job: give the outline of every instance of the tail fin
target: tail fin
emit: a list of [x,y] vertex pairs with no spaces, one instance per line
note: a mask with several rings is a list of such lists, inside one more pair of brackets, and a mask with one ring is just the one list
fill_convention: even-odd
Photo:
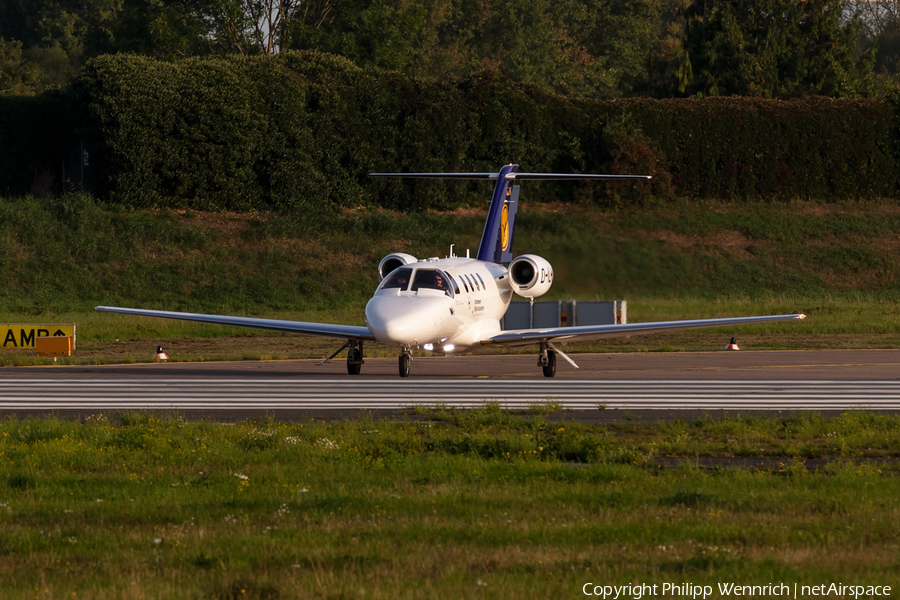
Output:
[[519,190],[519,186],[515,184],[515,179],[506,175],[517,173],[518,165],[509,164],[500,169],[480,244],[477,256],[478,260],[497,263],[508,262],[512,260],[512,247],[515,217],[517,212]]

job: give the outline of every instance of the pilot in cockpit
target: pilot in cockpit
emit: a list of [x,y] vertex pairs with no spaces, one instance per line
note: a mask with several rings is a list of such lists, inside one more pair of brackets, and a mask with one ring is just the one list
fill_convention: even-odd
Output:
[[416,291],[420,289],[432,289],[440,291],[452,298],[453,294],[447,276],[443,273],[439,271],[431,269],[417,269],[410,291]]

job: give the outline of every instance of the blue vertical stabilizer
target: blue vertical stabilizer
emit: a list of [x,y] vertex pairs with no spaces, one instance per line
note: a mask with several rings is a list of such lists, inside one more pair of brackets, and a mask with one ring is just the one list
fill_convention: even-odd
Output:
[[478,260],[497,263],[508,262],[512,259],[512,247],[515,217],[517,210],[519,186],[515,184],[514,174],[518,171],[518,165],[512,164],[504,166],[500,169],[480,244],[477,256]]

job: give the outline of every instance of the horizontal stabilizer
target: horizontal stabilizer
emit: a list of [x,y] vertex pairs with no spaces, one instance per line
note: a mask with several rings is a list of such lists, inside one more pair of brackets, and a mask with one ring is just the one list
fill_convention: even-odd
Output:
[[[602,174],[568,174],[546,173],[507,173],[503,177],[508,180],[590,180],[641,179],[647,180],[653,178],[648,175],[624,175]],[[484,179],[495,180],[500,177],[500,173],[369,173],[369,176],[378,177],[419,178],[476,180]]]
[[508,179],[522,180],[592,180],[603,179],[607,180],[624,179],[641,179],[648,180],[652,178],[650,175],[626,175],[604,174],[567,174],[545,173],[513,173],[511,177],[507,176]]
[[526,180],[563,181],[588,180],[648,180],[652,177],[647,175],[579,174],[541,173],[530,173],[518,172],[518,164],[504,165],[497,173],[440,173],[436,172],[422,173],[368,173],[373,177],[384,177],[463,180],[497,180],[477,256],[478,260],[500,264],[511,261],[513,256],[512,245],[519,190],[517,182]]
[[499,173],[368,173],[372,177],[388,177],[411,178],[425,178],[448,179],[466,179],[470,180],[489,179],[497,180]]

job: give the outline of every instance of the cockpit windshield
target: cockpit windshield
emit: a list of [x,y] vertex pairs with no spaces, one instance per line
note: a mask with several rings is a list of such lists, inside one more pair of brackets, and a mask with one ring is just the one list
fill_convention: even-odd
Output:
[[452,285],[448,276],[440,270],[432,269],[420,269],[416,271],[411,291],[416,291],[422,288],[440,290],[450,297],[454,297],[452,289]]
[[382,285],[380,289],[397,288],[404,292],[408,287],[412,274],[412,269],[408,268],[400,268],[389,274]]

